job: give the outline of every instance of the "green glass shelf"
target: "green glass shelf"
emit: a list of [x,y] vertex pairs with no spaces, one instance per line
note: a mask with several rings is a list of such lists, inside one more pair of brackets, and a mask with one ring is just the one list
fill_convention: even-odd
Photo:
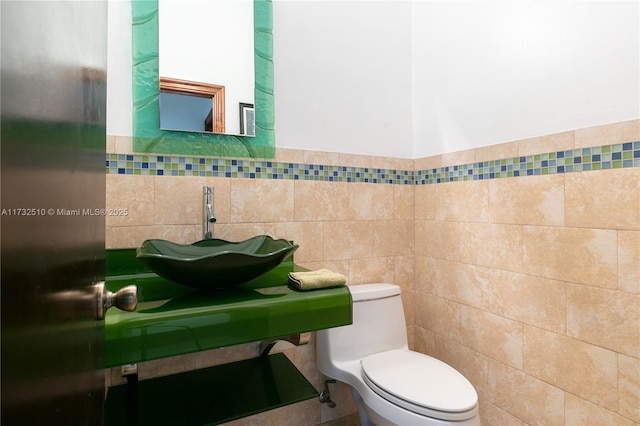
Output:
[[109,291],[115,291],[122,287],[133,284],[138,286],[138,306],[135,312],[125,312],[114,308],[108,311],[105,320],[105,367],[112,367],[256,341],[351,324],[352,320],[351,297],[347,287],[341,287],[302,292],[290,288],[287,284],[287,273],[296,270],[305,270],[294,265],[293,261],[284,262],[274,269],[251,281],[233,288],[214,291],[192,289],[161,278],[147,270],[135,257],[135,249],[106,250],[106,281]]
[[105,407],[105,426],[139,425],[168,426],[195,426],[219,424],[233,420],[317,397],[319,393],[281,352],[269,356],[261,357],[179,374],[116,386],[109,389]]

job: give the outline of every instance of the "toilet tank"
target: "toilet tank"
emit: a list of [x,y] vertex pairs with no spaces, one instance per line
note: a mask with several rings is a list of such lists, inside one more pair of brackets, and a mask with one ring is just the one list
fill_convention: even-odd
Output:
[[407,349],[407,335],[405,319],[399,287],[392,284],[376,283],[349,286],[353,302],[353,321],[351,325],[322,330],[317,332],[317,361],[319,369],[323,372],[323,364],[328,367],[328,362],[345,361],[360,359],[368,355],[394,349]]

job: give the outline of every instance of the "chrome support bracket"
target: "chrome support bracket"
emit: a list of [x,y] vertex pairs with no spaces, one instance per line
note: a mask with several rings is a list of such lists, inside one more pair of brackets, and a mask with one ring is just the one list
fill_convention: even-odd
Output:
[[121,368],[121,373],[122,377],[124,377],[133,375],[137,375],[138,371],[137,363],[133,363],[135,364],[130,364],[122,365]]
[[270,351],[277,342],[281,340],[289,342],[296,346],[299,346],[308,344],[310,340],[311,334],[309,331],[304,333],[296,334],[287,336],[283,336],[271,339],[262,340],[259,345],[259,352],[261,357],[268,356]]

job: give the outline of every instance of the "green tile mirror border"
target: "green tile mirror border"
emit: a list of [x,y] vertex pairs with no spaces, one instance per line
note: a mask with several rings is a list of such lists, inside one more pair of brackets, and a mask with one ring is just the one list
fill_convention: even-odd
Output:
[[106,174],[220,177],[236,178],[302,180],[396,184],[409,185],[435,184],[439,183],[555,174],[625,168],[640,167],[640,141],[583,148],[443,167],[416,171],[328,165],[307,164],[243,159],[224,159],[174,155],[106,154]]
[[267,158],[275,158],[273,49],[272,24],[272,0],[254,0],[254,18],[256,137],[249,137],[204,133],[168,131],[159,129],[159,117],[158,4],[157,0],[132,0],[133,96],[133,152],[179,155]]

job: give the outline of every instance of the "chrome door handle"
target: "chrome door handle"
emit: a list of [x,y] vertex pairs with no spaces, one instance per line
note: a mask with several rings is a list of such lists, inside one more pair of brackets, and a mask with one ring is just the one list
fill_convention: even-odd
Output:
[[124,287],[114,293],[110,292],[106,287],[105,282],[101,281],[94,285],[95,291],[95,302],[96,320],[103,320],[108,309],[114,306],[122,310],[129,311],[134,311],[137,306],[137,286],[133,285]]

